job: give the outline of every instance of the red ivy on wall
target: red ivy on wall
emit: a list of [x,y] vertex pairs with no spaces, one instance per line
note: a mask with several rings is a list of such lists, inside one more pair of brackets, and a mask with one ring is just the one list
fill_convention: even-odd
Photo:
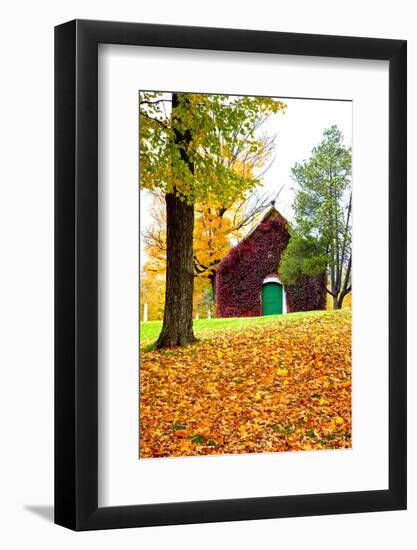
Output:
[[325,280],[325,274],[323,274],[315,277],[307,276],[302,277],[297,283],[296,285],[286,286],[287,312],[322,310],[326,309],[326,291],[324,290]]
[[[262,312],[261,296],[263,279],[269,274],[277,272],[281,257],[289,241],[288,223],[285,219],[273,206],[262,221],[252,233],[231,249],[219,265],[216,274],[216,304],[218,317],[230,317],[259,316]],[[287,299],[287,308],[289,312],[319,309],[325,309],[326,299],[322,284],[323,276],[317,277],[305,277],[295,285],[285,288]]]

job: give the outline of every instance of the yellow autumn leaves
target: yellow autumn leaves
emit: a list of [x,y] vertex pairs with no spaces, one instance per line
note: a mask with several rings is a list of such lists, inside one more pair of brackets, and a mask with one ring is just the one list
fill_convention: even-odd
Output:
[[196,455],[348,448],[351,446],[351,315],[349,310],[280,321],[265,325],[212,333],[194,345],[186,348],[141,353],[140,384],[140,457],[191,456]]

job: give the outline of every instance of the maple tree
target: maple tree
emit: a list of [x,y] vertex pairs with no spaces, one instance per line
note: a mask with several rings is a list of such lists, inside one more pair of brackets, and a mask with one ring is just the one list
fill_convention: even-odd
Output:
[[[260,215],[271,202],[279,196],[280,191],[272,195],[267,193],[251,195],[228,206],[220,206],[212,203],[206,204],[195,203],[195,220],[193,238],[193,262],[195,281],[199,281],[199,288],[211,286],[211,293],[215,294],[215,273],[220,262],[226,255],[232,246],[237,243],[245,231],[256,223]],[[145,255],[147,259],[143,267],[143,273],[165,274],[166,266],[166,229],[165,198],[160,192],[152,192],[152,199],[151,210],[152,221],[142,234],[144,245]]]
[[341,131],[334,125],[324,131],[321,143],[313,149],[311,158],[292,167],[292,176],[296,186],[293,206],[294,212],[294,220],[292,224],[290,241],[281,261],[279,273],[284,283],[293,284],[302,277],[308,275],[317,275],[327,271],[326,290],[333,300],[333,309],[341,309],[345,296],[351,292],[352,242],[351,228],[352,210],[352,191],[351,187],[352,157],[351,147],[344,145]]
[[259,317],[259,324],[252,322],[241,327],[199,333],[201,340],[193,346],[168,351],[164,350],[141,351],[140,390],[140,457],[191,456],[196,455],[350,448],[351,441],[351,310],[295,314],[273,319]]
[[[141,319],[143,319],[143,308],[145,304],[147,304],[148,312],[148,320],[162,319],[164,307],[165,273],[156,273],[152,270],[142,269],[140,277],[140,303],[142,307],[141,314]],[[144,267],[146,268],[146,263]]]
[[262,142],[255,134],[256,121],[284,109],[284,103],[270,98],[178,93],[164,94],[153,92],[142,92],[140,99],[140,184],[142,189],[158,190],[164,194],[166,207],[166,282],[164,320],[157,347],[182,346],[195,341],[192,324],[194,272],[193,236],[194,232],[195,207],[197,203],[204,204],[229,205],[242,198],[260,182],[247,170],[238,155],[245,150],[248,157],[259,155],[262,150]]

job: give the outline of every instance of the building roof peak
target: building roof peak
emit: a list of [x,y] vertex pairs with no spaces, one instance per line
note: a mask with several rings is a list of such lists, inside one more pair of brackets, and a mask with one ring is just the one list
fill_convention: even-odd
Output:
[[284,216],[279,212],[275,206],[275,201],[271,201],[271,205],[269,209],[266,212],[264,216],[261,220],[260,223],[264,223],[272,219],[279,219],[285,223],[286,224],[288,224],[288,222]]

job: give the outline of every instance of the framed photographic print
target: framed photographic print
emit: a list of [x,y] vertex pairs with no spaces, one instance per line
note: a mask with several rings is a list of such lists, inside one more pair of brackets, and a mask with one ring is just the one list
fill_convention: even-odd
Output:
[[55,27],[55,256],[56,260],[55,399],[55,522],[71,529],[83,530],[392,510],[406,508],[406,41],[77,20]]

